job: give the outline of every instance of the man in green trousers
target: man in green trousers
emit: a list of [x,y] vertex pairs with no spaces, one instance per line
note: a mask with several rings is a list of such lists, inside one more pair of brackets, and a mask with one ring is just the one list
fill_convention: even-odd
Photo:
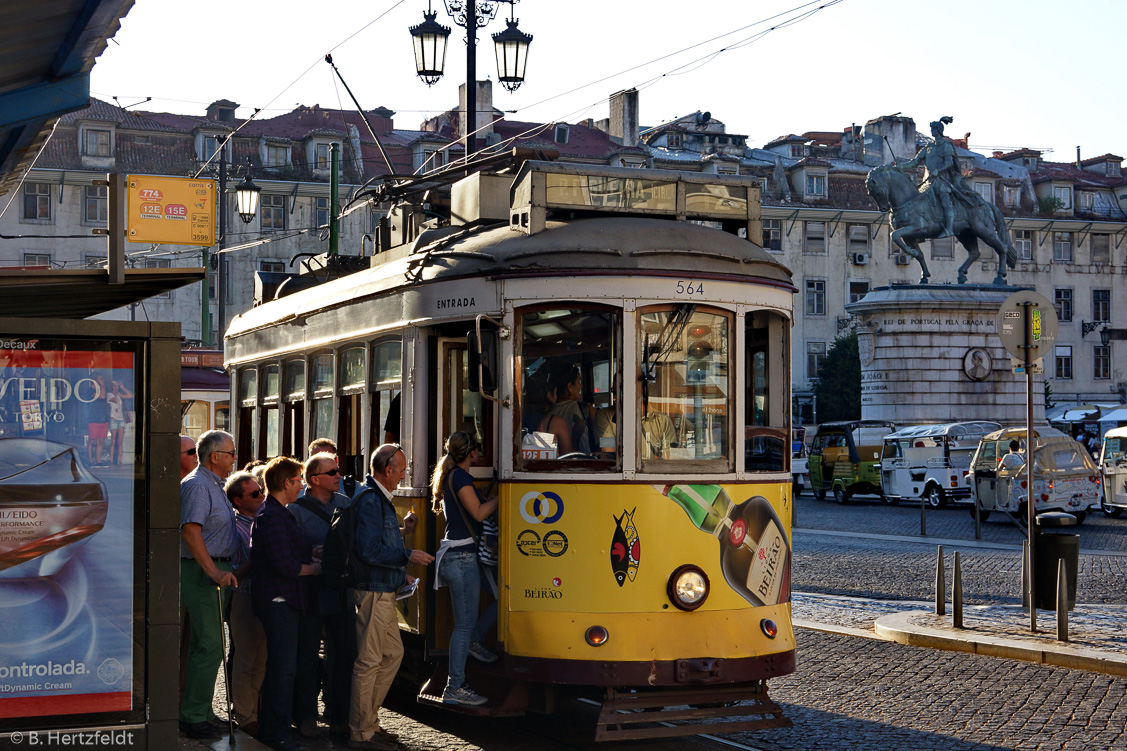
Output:
[[188,660],[185,667],[186,679],[179,715],[180,730],[193,738],[204,740],[219,738],[220,732],[211,725],[213,694],[218,670],[224,657],[219,597],[226,608],[231,588],[238,584],[231,570],[231,560],[237,547],[233,509],[224,492],[224,479],[230,474],[236,459],[233,436],[223,431],[209,431],[201,436],[197,445],[198,466],[181,481],[181,600],[189,618]]

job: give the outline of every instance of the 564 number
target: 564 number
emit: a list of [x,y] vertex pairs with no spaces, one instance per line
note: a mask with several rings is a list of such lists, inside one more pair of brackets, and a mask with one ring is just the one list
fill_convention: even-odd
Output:
[[700,296],[704,295],[703,283],[679,280],[676,284],[676,294],[691,297]]

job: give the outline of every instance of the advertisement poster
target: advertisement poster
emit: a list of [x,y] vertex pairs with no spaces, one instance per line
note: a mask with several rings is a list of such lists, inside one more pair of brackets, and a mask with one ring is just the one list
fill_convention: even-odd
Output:
[[126,711],[133,709],[134,443],[138,435],[135,406],[135,345],[127,343],[22,339],[0,339],[0,719]]

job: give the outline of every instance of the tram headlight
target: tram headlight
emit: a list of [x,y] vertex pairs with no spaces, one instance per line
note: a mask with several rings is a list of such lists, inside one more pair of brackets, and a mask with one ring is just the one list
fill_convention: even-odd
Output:
[[680,567],[674,571],[669,580],[667,592],[670,599],[677,608],[687,611],[691,611],[700,607],[708,597],[709,591],[709,579],[702,569],[697,566],[689,564]]

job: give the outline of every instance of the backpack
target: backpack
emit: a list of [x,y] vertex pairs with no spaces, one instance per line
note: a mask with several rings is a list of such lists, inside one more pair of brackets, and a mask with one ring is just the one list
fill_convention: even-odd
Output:
[[346,589],[355,587],[358,580],[358,574],[365,574],[367,568],[355,554],[356,519],[354,513],[354,509],[363,492],[347,506],[335,509],[329,521],[329,527],[322,549],[322,571],[326,588],[331,589]]

